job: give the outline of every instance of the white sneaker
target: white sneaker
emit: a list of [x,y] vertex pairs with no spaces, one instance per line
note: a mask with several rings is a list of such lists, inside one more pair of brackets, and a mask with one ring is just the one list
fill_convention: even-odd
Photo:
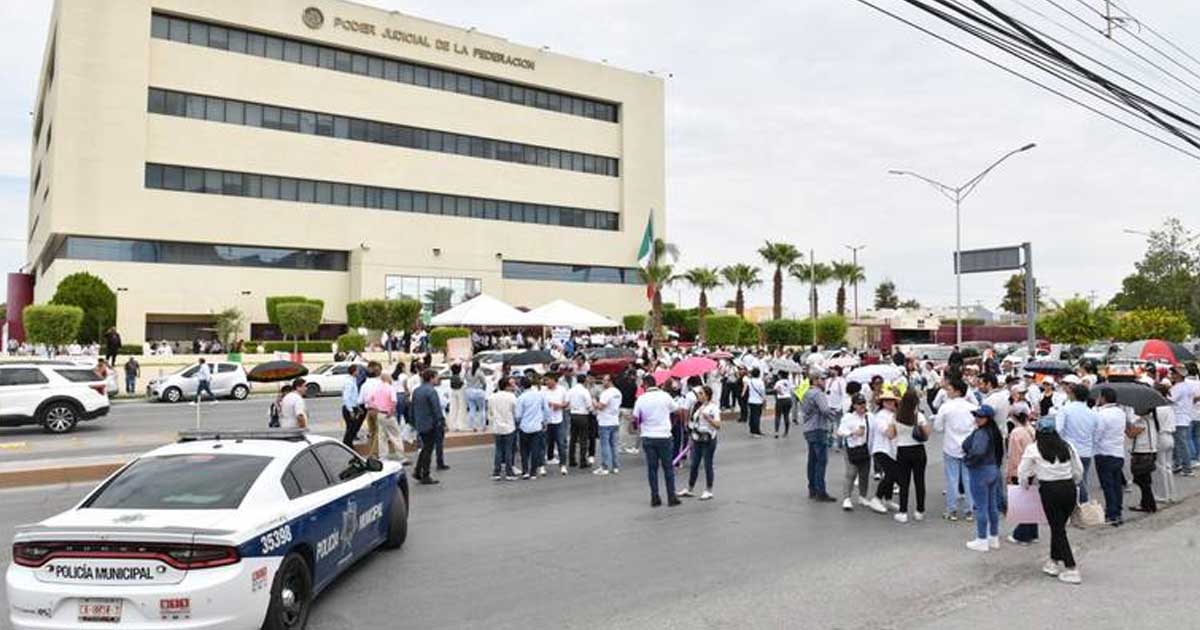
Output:
[[848,511],[853,511],[853,503],[850,498],[846,498],[842,503],[843,510]]
[[689,497],[693,496],[692,492],[688,489],[679,489],[676,494],[677,497]]
[[587,463],[592,466],[595,462],[595,460],[594,456],[588,456],[587,459]]
[[1051,560],[1047,560],[1042,568],[1042,572],[1049,576],[1056,577],[1062,573],[1062,568],[1057,561]]
[[568,473],[568,467],[566,466],[560,466],[560,471],[561,475],[566,476]]
[[195,406],[196,404],[196,402],[194,401],[192,401],[188,403],[190,406]]
[[1000,548],[1000,540],[998,536],[989,536],[987,540],[990,549],[995,550]]
[[521,476],[523,473],[522,469],[518,468],[514,468],[512,473],[516,476]]
[[613,468],[612,471],[613,474],[619,474],[619,468]]
[[896,513],[893,517],[896,522],[904,524],[908,522],[908,515],[905,513]]
[[700,501],[705,501],[710,500],[714,497],[711,491],[705,490],[699,498]]
[[887,514],[887,508],[883,504],[877,497],[873,497],[868,503],[869,508],[877,513],[882,514]]
[[914,516],[915,521],[920,522],[924,520],[925,516],[923,512],[916,512],[915,511]]
[[558,458],[552,458],[546,461],[546,463],[550,465],[557,465],[560,463],[559,462]]
[[546,476],[546,470],[545,466],[542,466],[537,469],[537,473],[542,476]]
[[989,551],[989,544],[987,539],[975,539],[966,543],[966,548],[973,551],[980,552],[985,552]]
[[899,504],[895,501],[889,501],[886,505],[890,510],[894,511],[899,512],[900,508]]
[[1058,575],[1058,579],[1062,582],[1076,585],[1081,584],[1081,577],[1080,572],[1076,569],[1065,569]]
[[602,468],[598,468],[593,471],[593,475],[604,476],[611,474],[607,469]]
[[865,498],[861,494],[856,497],[857,504],[864,507],[870,507],[870,502]]

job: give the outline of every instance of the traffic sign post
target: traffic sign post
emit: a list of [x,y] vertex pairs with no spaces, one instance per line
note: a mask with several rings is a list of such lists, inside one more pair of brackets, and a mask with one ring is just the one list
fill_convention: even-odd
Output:
[[1034,280],[1032,262],[1032,244],[1027,242],[1017,246],[1013,246],[972,250],[957,252],[954,258],[955,274],[985,273],[989,272],[1024,269],[1025,278],[1026,309],[1027,321],[1027,343],[1031,358],[1036,351],[1036,328],[1037,306],[1036,284]]

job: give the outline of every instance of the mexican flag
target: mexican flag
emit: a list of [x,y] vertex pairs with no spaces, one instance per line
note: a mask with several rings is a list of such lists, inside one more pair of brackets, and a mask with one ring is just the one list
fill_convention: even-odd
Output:
[[[638,263],[643,268],[648,268],[652,261],[654,245],[653,226],[653,208],[651,210],[648,220],[638,252]],[[647,282],[646,295],[648,300],[652,300],[655,291],[655,287],[652,281]]]

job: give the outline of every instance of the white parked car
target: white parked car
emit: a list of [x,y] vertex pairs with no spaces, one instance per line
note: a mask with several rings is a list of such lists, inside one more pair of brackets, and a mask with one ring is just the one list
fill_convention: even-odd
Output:
[[314,597],[357,561],[380,546],[399,547],[407,536],[408,481],[399,463],[364,459],[334,439],[278,429],[266,431],[211,431],[183,433],[179,442],[150,451],[117,471],[72,508],[38,523],[17,528],[6,578],[10,622],[15,629],[141,628],[304,629]]
[[0,426],[40,425],[49,433],[65,433],[73,430],[79,422],[96,419],[108,414],[110,405],[107,395],[107,383],[88,366],[67,362],[32,362],[0,365]]
[[306,396],[311,397],[322,395],[340,395],[345,386],[350,381],[349,366],[358,365],[360,370],[365,370],[368,364],[360,362],[337,362],[323,365],[317,368],[304,377],[306,382]]
[[[173,403],[194,398],[198,388],[198,380],[195,376],[200,367],[198,363],[186,367],[168,375],[152,379],[147,386],[147,397],[154,399]],[[218,397],[230,397],[237,400],[244,400],[250,392],[250,386],[243,366],[237,363],[218,361],[210,363],[212,374],[210,386],[214,395]]]

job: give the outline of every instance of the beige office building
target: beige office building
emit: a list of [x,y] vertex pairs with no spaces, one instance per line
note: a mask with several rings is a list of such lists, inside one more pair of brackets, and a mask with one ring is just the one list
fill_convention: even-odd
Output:
[[188,339],[222,309],[239,306],[262,334],[267,295],[295,294],[324,299],[327,322],[344,323],[347,301],[412,296],[425,302],[427,315],[481,292],[527,308],[561,297],[615,318],[645,309],[644,288],[638,285],[635,257],[652,211],[657,233],[664,224],[664,86],[661,79],[510,42],[502,38],[339,0],[56,0],[35,111],[27,256],[37,303],[49,300],[61,278],[80,270],[99,275],[118,293],[118,327],[127,342],[164,338]]

